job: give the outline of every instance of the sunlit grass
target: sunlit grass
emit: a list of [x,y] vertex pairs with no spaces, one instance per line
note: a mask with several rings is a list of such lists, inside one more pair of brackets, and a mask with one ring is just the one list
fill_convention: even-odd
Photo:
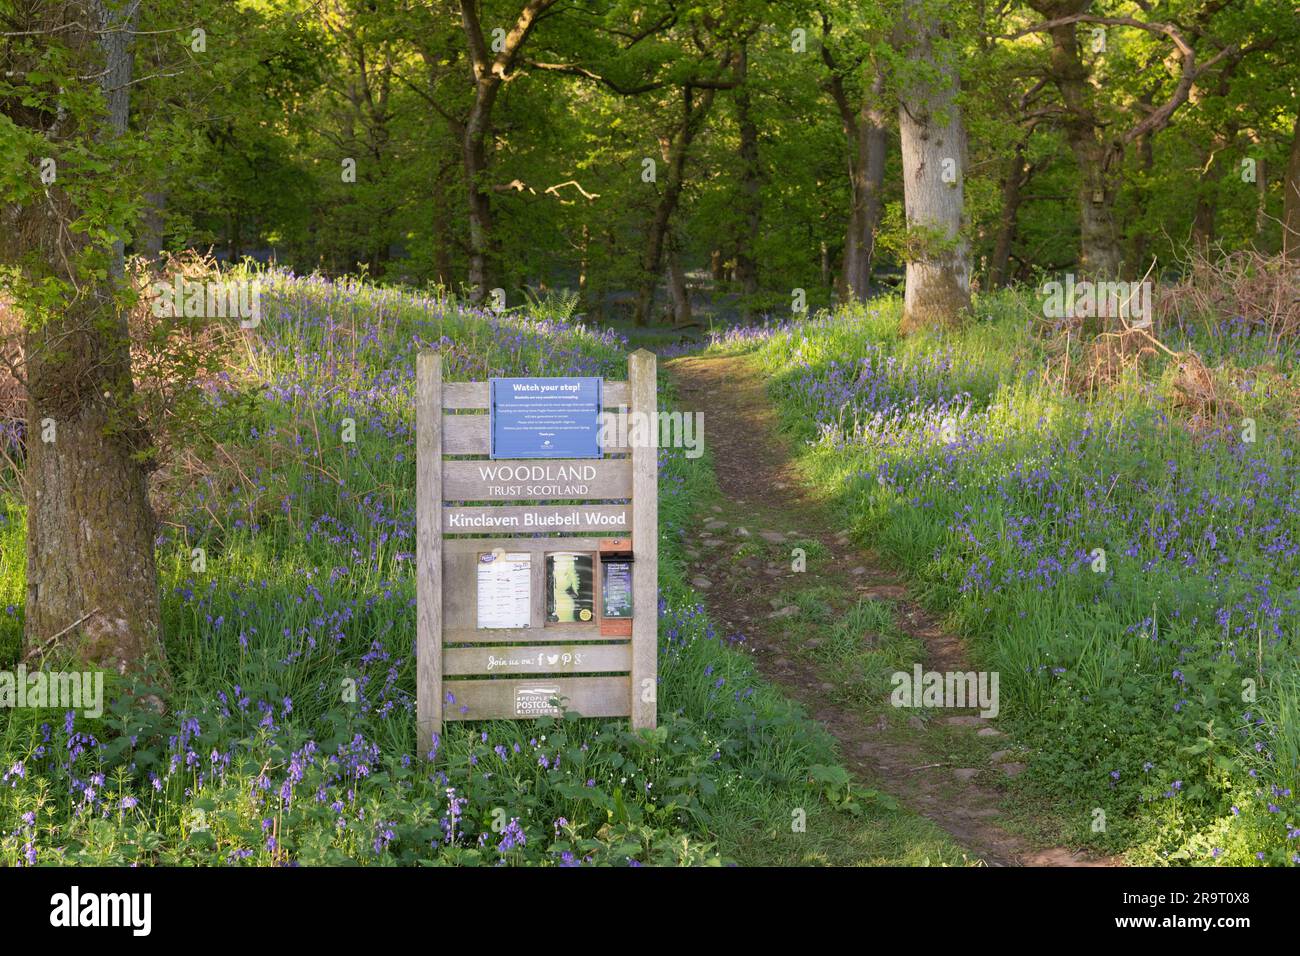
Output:
[[[719,342],[715,351],[751,351],[769,378],[786,427],[805,442],[804,466],[862,540],[911,573],[919,594],[971,638],[978,664],[1000,672],[1004,715],[1036,750],[1028,784],[1078,804],[1106,808],[1110,827],[1098,835],[1081,809],[1065,836],[1111,848],[1128,846],[1149,860],[1291,863],[1298,732],[1292,711],[1297,687],[1293,659],[1300,646],[1300,442],[1293,410],[1276,389],[1246,387],[1230,393],[1243,412],[1208,434],[1175,401],[1176,361],[1164,355],[1090,396],[1062,389],[1059,364],[1048,376],[1047,342],[1029,326],[1031,304],[1008,292],[977,300],[973,321],[962,331],[898,338],[899,301],[792,323],[744,343]],[[1247,381],[1269,381],[1274,360],[1249,339],[1221,357],[1248,371]],[[1224,351],[1225,338],[1186,332],[1178,347]],[[1242,441],[1245,417],[1255,419],[1257,441]],[[1253,707],[1243,680],[1261,685]]]

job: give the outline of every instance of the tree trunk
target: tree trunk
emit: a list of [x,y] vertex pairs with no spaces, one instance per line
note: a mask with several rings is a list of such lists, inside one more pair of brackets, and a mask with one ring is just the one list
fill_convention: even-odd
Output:
[[485,186],[485,176],[487,171],[486,148],[489,119],[500,83],[480,81],[476,84],[475,99],[466,125],[462,149],[468,201],[469,231],[469,259],[468,280],[471,302],[478,303],[484,301],[490,288],[489,264],[492,239],[492,218],[489,194]]
[[[1267,206],[1268,172],[1265,158],[1261,156],[1256,160],[1256,180],[1255,245],[1261,249],[1265,248],[1264,240],[1268,227],[1269,219]],[[1258,137],[1255,142],[1259,144]]]
[[877,68],[868,93],[864,92],[858,115],[852,125],[846,128],[851,150],[850,179],[852,205],[846,232],[843,277],[843,298],[848,301],[865,300],[869,295],[876,234],[879,224],[882,206],[882,192],[888,141],[887,114],[883,106],[885,79],[883,72]]
[[472,301],[478,303],[485,299],[490,288],[494,249],[492,214],[486,177],[488,171],[487,148],[490,139],[492,111],[502,83],[512,72],[522,47],[540,17],[557,0],[528,0],[504,37],[494,57],[489,49],[479,18],[476,0],[461,0],[462,24],[469,45],[474,95],[468,116],[461,130],[463,163],[466,181],[469,217],[469,259],[468,282]]
[[901,88],[899,114],[908,253],[902,329],[904,333],[935,325],[959,324],[970,305],[970,257],[968,241],[963,233],[963,183],[967,141],[958,104],[959,77],[950,52],[936,52],[934,40],[940,36],[941,20],[923,9],[923,0],[907,0],[900,28],[903,47],[912,67]]
[[1100,148],[1094,148],[1098,144],[1075,141],[1072,145],[1082,173],[1079,194],[1081,227],[1080,248],[1080,267],[1083,274],[1097,278],[1118,278],[1122,268],[1122,256],[1114,214],[1114,204],[1117,186],[1109,176]]
[[[881,196],[888,138],[886,109],[882,106],[886,75],[875,60],[871,61],[871,82],[862,92],[856,108],[852,105],[842,72],[827,42],[822,42],[822,58],[829,72],[828,87],[839,114],[848,149],[848,167],[851,203],[846,228],[842,270],[837,291],[842,302],[868,297],[875,242],[882,205]],[[830,20],[822,13],[824,41],[830,36]]]
[[679,255],[676,249],[672,249],[667,256],[667,273],[673,321],[675,325],[681,326],[690,323],[692,319],[692,313],[690,299],[684,271],[681,266]]
[[[135,455],[149,439],[134,413],[128,318],[113,296],[123,280],[122,243],[112,249],[107,278],[96,282],[63,268],[84,249],[84,238],[71,239],[55,219],[80,215],[65,193],[46,221],[51,231],[41,238],[63,280],[80,284],[80,291],[59,316],[25,332],[24,345],[28,390],[28,450],[25,497],[28,511],[26,641],[35,647],[66,630],[83,660],[121,672],[138,666],[149,654],[160,654],[160,605],[154,557],[154,519],[148,500],[145,470]],[[108,135],[122,135],[127,128],[132,60],[129,46],[138,4],[129,5],[125,24],[99,0],[92,0],[86,5],[99,34],[104,66],[101,82],[109,112]]]
[[453,280],[452,253],[452,216],[446,188],[443,183],[444,176],[441,170],[434,183],[432,200],[433,250],[433,267],[436,280],[441,286],[450,287]]
[[[1216,237],[1217,221],[1218,190],[1225,174],[1225,165],[1216,154],[1201,179],[1198,188],[1192,224],[1192,246],[1195,253],[1209,255]],[[1215,150],[1225,147],[1226,143],[1215,142]]]
[[238,263],[243,256],[242,241],[242,213],[237,209],[232,215],[230,233],[227,244],[227,261],[232,264]]
[[635,307],[634,321],[637,326],[645,326],[651,322],[657,278],[662,264],[665,239],[671,215],[676,206],[680,192],[680,181],[671,171],[670,165],[668,182],[660,196],[646,234],[646,244],[642,257],[642,274]]
[[676,210],[684,185],[686,161],[691,143],[702,127],[713,101],[715,91],[710,88],[700,94],[698,102],[694,101],[692,91],[688,88],[683,91],[684,112],[682,121],[671,138],[660,144],[665,166],[665,182],[646,232],[646,240],[641,263],[641,279],[636,303],[635,324],[642,326],[649,324],[651,316],[657,279],[662,269],[665,245],[672,216]]
[[[1132,214],[1138,223],[1131,242],[1127,265],[1130,280],[1140,281],[1147,265],[1146,260],[1150,240],[1149,231],[1143,220],[1149,198],[1149,180],[1154,161],[1152,142],[1152,134],[1148,133],[1139,138],[1136,145],[1138,165],[1141,172],[1132,191],[1135,208]],[[1151,97],[1149,93],[1140,98],[1146,108],[1150,108]]]
[[1018,221],[1018,210],[1022,200],[1022,190],[1028,178],[1028,171],[1024,159],[1025,142],[1018,142],[1003,178],[1001,212],[989,269],[989,289],[1003,288],[1009,281],[1010,254],[1015,239]]
[[585,301],[588,285],[588,273],[590,265],[590,233],[589,226],[585,221],[581,227],[578,285],[580,298]]
[[164,245],[164,211],[166,207],[167,195],[164,191],[145,192],[145,206],[141,222],[141,234],[133,246],[140,254],[151,261],[158,261],[161,257]]
[[761,204],[761,174],[758,139],[758,127],[753,117],[751,93],[748,83],[746,46],[741,45],[738,70],[741,81],[736,90],[737,119],[740,137],[739,152],[741,184],[739,209],[740,223],[736,245],[735,273],[742,295],[742,315],[747,321],[750,313],[750,299],[757,293],[758,280],[755,250],[759,239]]
[[1283,243],[1284,254],[1288,261],[1300,263],[1300,116],[1298,114],[1294,129],[1292,145],[1284,184]]
[[1052,27],[1048,32],[1053,43],[1050,58],[1052,76],[1067,109],[1064,131],[1079,170],[1078,192],[1080,216],[1080,266],[1083,273],[1095,278],[1119,278],[1122,256],[1114,215],[1114,204],[1118,186],[1116,179],[1123,153],[1113,144],[1103,140],[1092,106],[1092,90],[1079,50],[1075,23]]

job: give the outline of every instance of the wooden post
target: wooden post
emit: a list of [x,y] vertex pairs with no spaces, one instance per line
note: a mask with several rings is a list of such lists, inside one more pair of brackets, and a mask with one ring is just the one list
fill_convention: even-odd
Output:
[[632,662],[630,675],[631,705],[631,722],[633,729],[656,727],[658,621],[658,540],[657,495],[658,433],[655,354],[640,348],[628,357],[628,374],[631,403],[631,422],[645,422],[645,431],[632,447],[633,486],[632,490],[633,606]]
[[441,357],[436,351],[420,351],[417,360],[416,414],[417,424],[416,461],[417,472],[416,493],[417,497],[416,564],[417,613],[416,651],[417,659],[417,704],[418,752],[426,756],[432,749],[434,735],[441,733],[443,721],[442,674],[443,661],[442,640],[443,557],[442,552],[442,440],[443,410]]

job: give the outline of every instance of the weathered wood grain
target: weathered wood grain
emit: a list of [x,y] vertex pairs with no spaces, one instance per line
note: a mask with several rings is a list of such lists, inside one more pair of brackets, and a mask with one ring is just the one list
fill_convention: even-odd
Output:
[[517,538],[493,536],[480,538],[446,538],[443,543],[444,555],[488,553],[497,550],[527,552],[537,555],[553,552],[584,552],[597,553],[597,538],[570,538],[549,536]]
[[[631,722],[634,729],[656,727],[658,624],[658,510],[657,481],[658,449],[652,444],[632,448],[633,490],[632,494],[633,588],[633,657],[629,690]],[[629,356],[629,382],[632,412],[645,415],[648,421],[656,421],[657,405],[656,388],[657,364],[655,354],[639,348]]]
[[443,674],[448,675],[545,674],[580,673],[624,673],[629,671],[631,662],[631,644],[578,644],[566,643],[550,645],[524,645],[512,644],[481,648],[452,647],[444,650]]
[[595,619],[591,622],[558,623],[547,625],[543,624],[525,629],[487,629],[472,627],[444,627],[443,645],[483,643],[503,644],[516,643],[531,643],[538,644],[551,642],[596,641],[609,639],[601,637],[597,623]]
[[631,509],[625,505],[575,505],[539,506],[486,506],[444,507],[442,529],[443,535],[498,533],[531,534],[610,535],[630,530]]
[[590,500],[609,500],[626,499],[632,495],[632,459],[552,459],[443,462],[443,498],[448,501]]
[[442,636],[443,564],[441,547],[440,516],[442,497],[442,408],[441,355],[431,351],[422,351],[417,358],[416,419],[417,488],[416,571],[417,610],[417,720],[419,753],[426,754],[431,750],[434,735],[441,732],[443,717],[441,686],[442,680]]
[[548,710],[547,701],[553,696],[569,698],[561,709],[573,711],[587,717],[612,717],[628,715],[629,681],[624,677],[557,678],[539,677],[507,680],[477,679],[447,681],[444,685],[444,691],[454,699],[446,708],[446,720],[525,719],[529,716],[545,716],[545,713],[521,714],[517,703],[520,689],[536,691],[531,697]]

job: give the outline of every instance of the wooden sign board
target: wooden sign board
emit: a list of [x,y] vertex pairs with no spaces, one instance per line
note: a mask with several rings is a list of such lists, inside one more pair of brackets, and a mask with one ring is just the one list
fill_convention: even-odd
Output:
[[[657,447],[633,447],[612,432],[599,459],[490,459],[489,382],[443,384],[440,355],[424,350],[417,359],[417,708],[421,747],[426,751],[446,720],[529,719],[572,711],[587,717],[629,717],[634,728],[653,728],[656,722],[657,644]],[[629,356],[627,382],[603,382],[599,393],[605,411],[629,410],[656,422],[656,356],[642,349]],[[602,579],[619,590],[603,601]]]

